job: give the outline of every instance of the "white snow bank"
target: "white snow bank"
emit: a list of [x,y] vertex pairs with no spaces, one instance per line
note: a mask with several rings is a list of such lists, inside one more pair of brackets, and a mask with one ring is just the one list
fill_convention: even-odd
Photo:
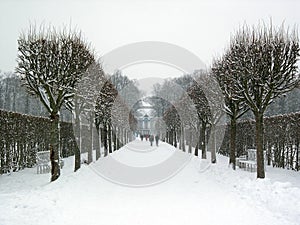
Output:
[[[118,225],[135,224],[147,225],[161,224],[165,225],[188,224],[230,225],[243,224],[299,225],[300,211],[300,174],[295,172],[267,167],[267,178],[263,180],[256,180],[256,174],[240,170],[234,171],[228,167],[228,158],[219,155],[217,165],[211,165],[208,160],[202,160],[194,157],[177,175],[166,181],[157,185],[144,188],[134,188],[121,186],[107,181],[93,171],[90,166],[85,165],[77,172],[73,174],[73,157],[66,159],[61,177],[55,182],[49,184],[50,174],[36,175],[36,168],[29,169],[8,175],[0,175],[0,225],[29,225],[36,224],[43,225],[60,224],[73,225],[92,224]],[[114,153],[115,157],[124,162],[131,163],[137,166],[143,166],[141,153],[147,166],[164,159],[172,148],[161,145],[149,155],[143,153],[133,152],[126,154],[126,148]],[[145,142],[135,141],[130,147],[142,150],[146,148]],[[96,166],[106,159],[101,159],[91,165]]]

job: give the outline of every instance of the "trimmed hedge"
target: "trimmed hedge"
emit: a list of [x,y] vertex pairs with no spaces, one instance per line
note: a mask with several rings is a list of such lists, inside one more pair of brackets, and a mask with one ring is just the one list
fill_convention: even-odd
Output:
[[[38,117],[0,110],[0,174],[11,170],[16,171],[28,167],[33,167],[36,162],[36,152],[48,150],[50,131],[50,119],[41,117]],[[66,157],[73,154],[76,144],[71,123],[61,122],[60,125],[60,135],[61,157]]]
[[[300,123],[300,113],[295,113],[268,117],[264,118],[264,150],[266,150],[268,162],[269,166],[271,164],[276,167],[280,167],[285,168],[296,170],[300,170]],[[246,154],[246,149],[251,148],[255,148],[255,121],[253,120],[241,121],[237,123],[237,139],[236,137],[237,156]],[[221,147],[219,152],[224,155],[229,155],[230,130],[230,126],[228,124],[226,131],[224,139]]]

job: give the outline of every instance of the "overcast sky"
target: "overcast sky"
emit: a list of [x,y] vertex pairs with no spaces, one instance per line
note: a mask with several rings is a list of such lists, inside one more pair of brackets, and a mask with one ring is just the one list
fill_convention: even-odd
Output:
[[[36,0],[0,0],[0,32],[1,36],[0,49],[0,71],[13,71],[16,65],[17,41],[20,31],[28,29],[30,23],[50,23],[55,26],[60,26],[71,24],[81,30],[88,41],[92,43],[99,56],[103,55],[123,45],[141,41],[160,41],[178,45],[196,54],[205,64],[209,65],[213,57],[220,55],[229,43],[230,35],[241,25],[245,22],[249,24],[256,24],[261,20],[268,21],[271,16],[276,26],[284,21],[286,25],[292,26],[300,22],[300,1],[294,0],[232,0],[228,1],[214,0],[198,1],[182,0],[153,0],[149,1],[137,0],[74,0],[70,1]],[[143,66],[139,65],[130,67],[123,71],[132,78],[151,76],[176,76],[181,73],[175,69],[162,65],[148,64]]]

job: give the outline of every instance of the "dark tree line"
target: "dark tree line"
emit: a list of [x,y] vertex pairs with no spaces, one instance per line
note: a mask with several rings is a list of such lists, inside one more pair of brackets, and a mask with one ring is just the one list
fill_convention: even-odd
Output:
[[[29,94],[26,89],[22,84],[23,83],[21,79],[17,74],[10,72],[2,73],[2,75],[0,71],[0,109],[8,111],[16,112],[30,115],[47,117],[47,112],[45,108],[38,98],[34,96]],[[61,120],[71,122],[71,114],[64,106],[61,111]]]

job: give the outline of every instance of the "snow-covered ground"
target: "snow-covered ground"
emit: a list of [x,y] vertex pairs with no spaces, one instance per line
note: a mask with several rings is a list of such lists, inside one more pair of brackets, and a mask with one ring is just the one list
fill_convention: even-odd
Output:
[[[210,165],[209,160],[203,160],[193,157],[179,173],[164,182],[155,185],[139,188],[124,186],[110,182],[95,172],[95,168],[100,168],[108,159],[102,158],[89,166],[85,165],[77,172],[73,172],[73,157],[66,159],[61,177],[55,182],[49,183],[50,174],[36,174],[36,168],[28,169],[9,175],[0,175],[0,225],[69,225],[95,224],[112,225],[154,225],[159,224],[166,225],[187,224],[234,225],[243,224],[260,225],[269,224],[276,225],[291,224],[300,224],[300,173],[268,167],[265,180],[256,180],[256,174],[241,170],[233,171],[228,166],[228,158],[218,155],[218,164]],[[149,150],[149,142],[137,140],[112,155],[116,160],[138,167],[146,167],[165,160],[176,149],[162,142],[158,148],[154,147],[147,155],[143,150]]]

